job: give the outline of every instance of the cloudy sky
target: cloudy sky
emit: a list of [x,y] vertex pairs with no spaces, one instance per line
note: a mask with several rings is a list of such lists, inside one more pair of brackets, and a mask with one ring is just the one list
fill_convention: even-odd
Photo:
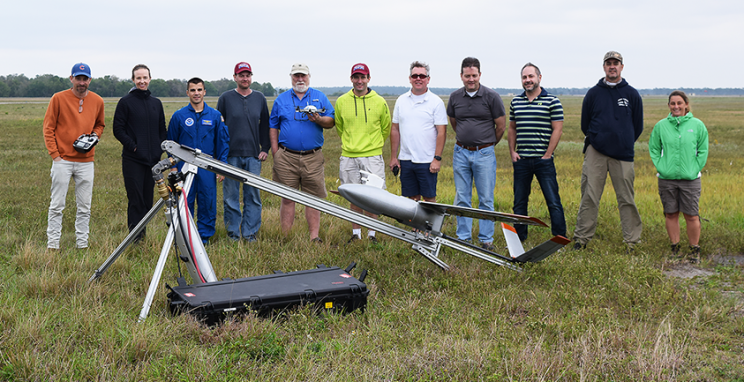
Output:
[[731,70],[744,61],[744,1],[698,1],[604,1],[575,0],[553,1],[435,0],[421,1],[399,0],[256,1],[192,0],[173,1],[157,0],[128,2],[27,0],[3,4],[4,22],[0,24],[3,40],[0,46],[0,75],[21,74],[31,77],[41,74],[69,75],[73,63],[83,61],[91,66],[94,78],[106,75],[128,78],[134,65],[142,62],[150,66],[154,78],[168,79],[198,76],[210,81],[231,76],[235,63],[247,60],[253,67],[255,82],[270,82],[276,87],[289,87],[288,73],[294,61],[308,64],[312,73],[311,86],[348,86],[350,67],[358,61],[370,65],[373,85],[407,86],[408,64],[417,59],[431,64],[432,87],[460,87],[459,66],[463,57],[472,56],[481,59],[482,83],[492,87],[519,88],[519,69],[530,60],[543,70],[543,87],[590,87],[602,76],[601,59],[608,49],[623,53],[625,64],[623,75],[635,88],[722,87],[744,87],[744,77],[730,76]]

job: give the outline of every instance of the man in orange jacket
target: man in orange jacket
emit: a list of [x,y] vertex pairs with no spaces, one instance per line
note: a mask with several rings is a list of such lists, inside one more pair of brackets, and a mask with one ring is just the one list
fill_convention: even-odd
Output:
[[102,98],[88,89],[91,82],[91,72],[88,64],[78,63],[73,66],[70,77],[71,89],[59,92],[52,96],[44,118],[43,130],[46,147],[53,161],[51,171],[51,199],[48,214],[47,247],[51,249],[60,249],[62,218],[70,177],[74,178],[77,207],[77,214],[75,223],[76,237],[76,248],[88,248],[90,213],[94,175],[94,164],[95,144],[101,136],[104,128],[104,103]]

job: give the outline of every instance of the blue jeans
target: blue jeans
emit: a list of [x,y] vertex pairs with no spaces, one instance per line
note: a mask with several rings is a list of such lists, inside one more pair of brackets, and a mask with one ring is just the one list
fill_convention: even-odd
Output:
[[[455,205],[463,207],[471,207],[473,182],[476,188],[479,202],[478,209],[493,211],[495,183],[496,179],[496,159],[493,145],[477,151],[470,151],[455,144],[453,156],[453,171],[456,190]],[[461,240],[469,241],[472,237],[472,218],[457,216],[457,237]],[[494,220],[480,220],[478,238],[481,243],[493,243],[494,225]]]
[[[226,177],[223,182],[224,214],[224,221],[228,237],[238,240],[242,236],[247,239],[252,240],[260,228],[262,205],[259,190],[243,183]],[[260,176],[261,168],[261,161],[253,157],[228,157],[228,164],[250,172]],[[243,212],[241,217],[239,197],[241,184],[243,184]]]
[[[566,225],[563,207],[560,199],[559,188],[556,177],[556,172],[553,158],[547,159],[543,159],[539,157],[523,157],[516,162],[513,162],[514,174],[513,191],[514,189],[514,198],[513,213],[521,215],[528,215],[528,202],[531,191],[531,187],[533,176],[537,178],[549,211],[551,222],[551,229],[553,236],[558,235],[566,237]],[[519,224],[515,228],[521,241],[527,240],[528,232],[528,226]]]

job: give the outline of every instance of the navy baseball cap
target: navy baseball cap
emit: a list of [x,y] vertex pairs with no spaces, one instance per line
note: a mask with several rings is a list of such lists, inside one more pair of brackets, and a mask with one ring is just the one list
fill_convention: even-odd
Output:
[[84,75],[88,77],[88,78],[92,78],[91,73],[90,67],[87,64],[83,63],[76,63],[72,68],[71,73],[72,77],[75,77],[79,75]]

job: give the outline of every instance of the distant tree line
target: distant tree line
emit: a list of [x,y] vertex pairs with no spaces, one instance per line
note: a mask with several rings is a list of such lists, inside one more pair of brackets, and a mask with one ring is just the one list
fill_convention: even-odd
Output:
[[[744,89],[740,88],[681,88],[677,89],[665,88],[655,88],[653,89],[637,89],[642,96],[666,96],[674,90],[684,90],[688,95],[701,96],[740,96],[744,95]],[[410,87],[398,86],[370,86],[371,89],[376,91],[380,96],[398,96],[410,90]],[[564,95],[577,96],[584,96],[589,89],[588,87],[582,88],[546,87],[547,91],[558,96]],[[351,86],[346,87],[315,87],[329,96],[339,96],[346,93],[351,90]],[[521,94],[524,90],[520,88],[492,88],[502,96],[517,95]],[[430,87],[429,89],[435,94],[442,96],[448,96],[457,88],[442,88]]]
[[[29,78],[22,74],[14,74],[0,77],[0,97],[50,97],[56,92],[71,88],[70,79],[50,74],[38,75],[34,78]],[[121,97],[127,94],[133,86],[131,79],[123,79],[110,75],[99,78],[93,78],[89,89],[103,97]],[[152,94],[158,97],[180,97],[186,95],[186,80],[176,79],[167,80],[159,79],[153,79],[148,87]],[[205,86],[208,95],[217,96],[228,90],[235,88],[235,82],[231,79],[224,78],[216,81],[205,81]],[[250,88],[260,91],[267,96],[275,96],[277,93],[270,82],[263,83],[253,82]]]
[[[29,78],[22,74],[13,74],[5,76],[0,76],[0,97],[49,97],[59,91],[71,88],[69,78],[50,74],[38,75],[34,78]],[[104,97],[121,97],[127,94],[133,85],[130,79],[123,79],[110,75],[99,78],[94,78],[90,86],[91,90]],[[153,79],[148,88],[156,97],[181,97],[186,95],[186,80],[180,79],[165,80],[161,79]],[[680,88],[689,95],[702,96],[744,96],[744,88]],[[235,88],[235,84],[232,79],[225,78],[215,81],[204,81],[208,96],[217,96],[228,90]],[[371,86],[377,93],[383,96],[397,96],[404,93],[411,88],[403,86]],[[581,96],[585,95],[589,88],[569,88],[560,87],[546,89],[552,93],[558,95],[572,95]],[[250,88],[260,91],[267,96],[275,96],[281,91],[287,89],[275,89],[270,82],[263,83],[253,82]],[[346,87],[316,87],[329,96],[339,96],[349,91],[351,86]],[[672,91],[678,89],[664,88],[638,89],[640,95],[667,95]],[[493,88],[503,96],[521,94],[524,90],[516,88]],[[433,93],[440,95],[449,95],[456,88],[430,88]]]

